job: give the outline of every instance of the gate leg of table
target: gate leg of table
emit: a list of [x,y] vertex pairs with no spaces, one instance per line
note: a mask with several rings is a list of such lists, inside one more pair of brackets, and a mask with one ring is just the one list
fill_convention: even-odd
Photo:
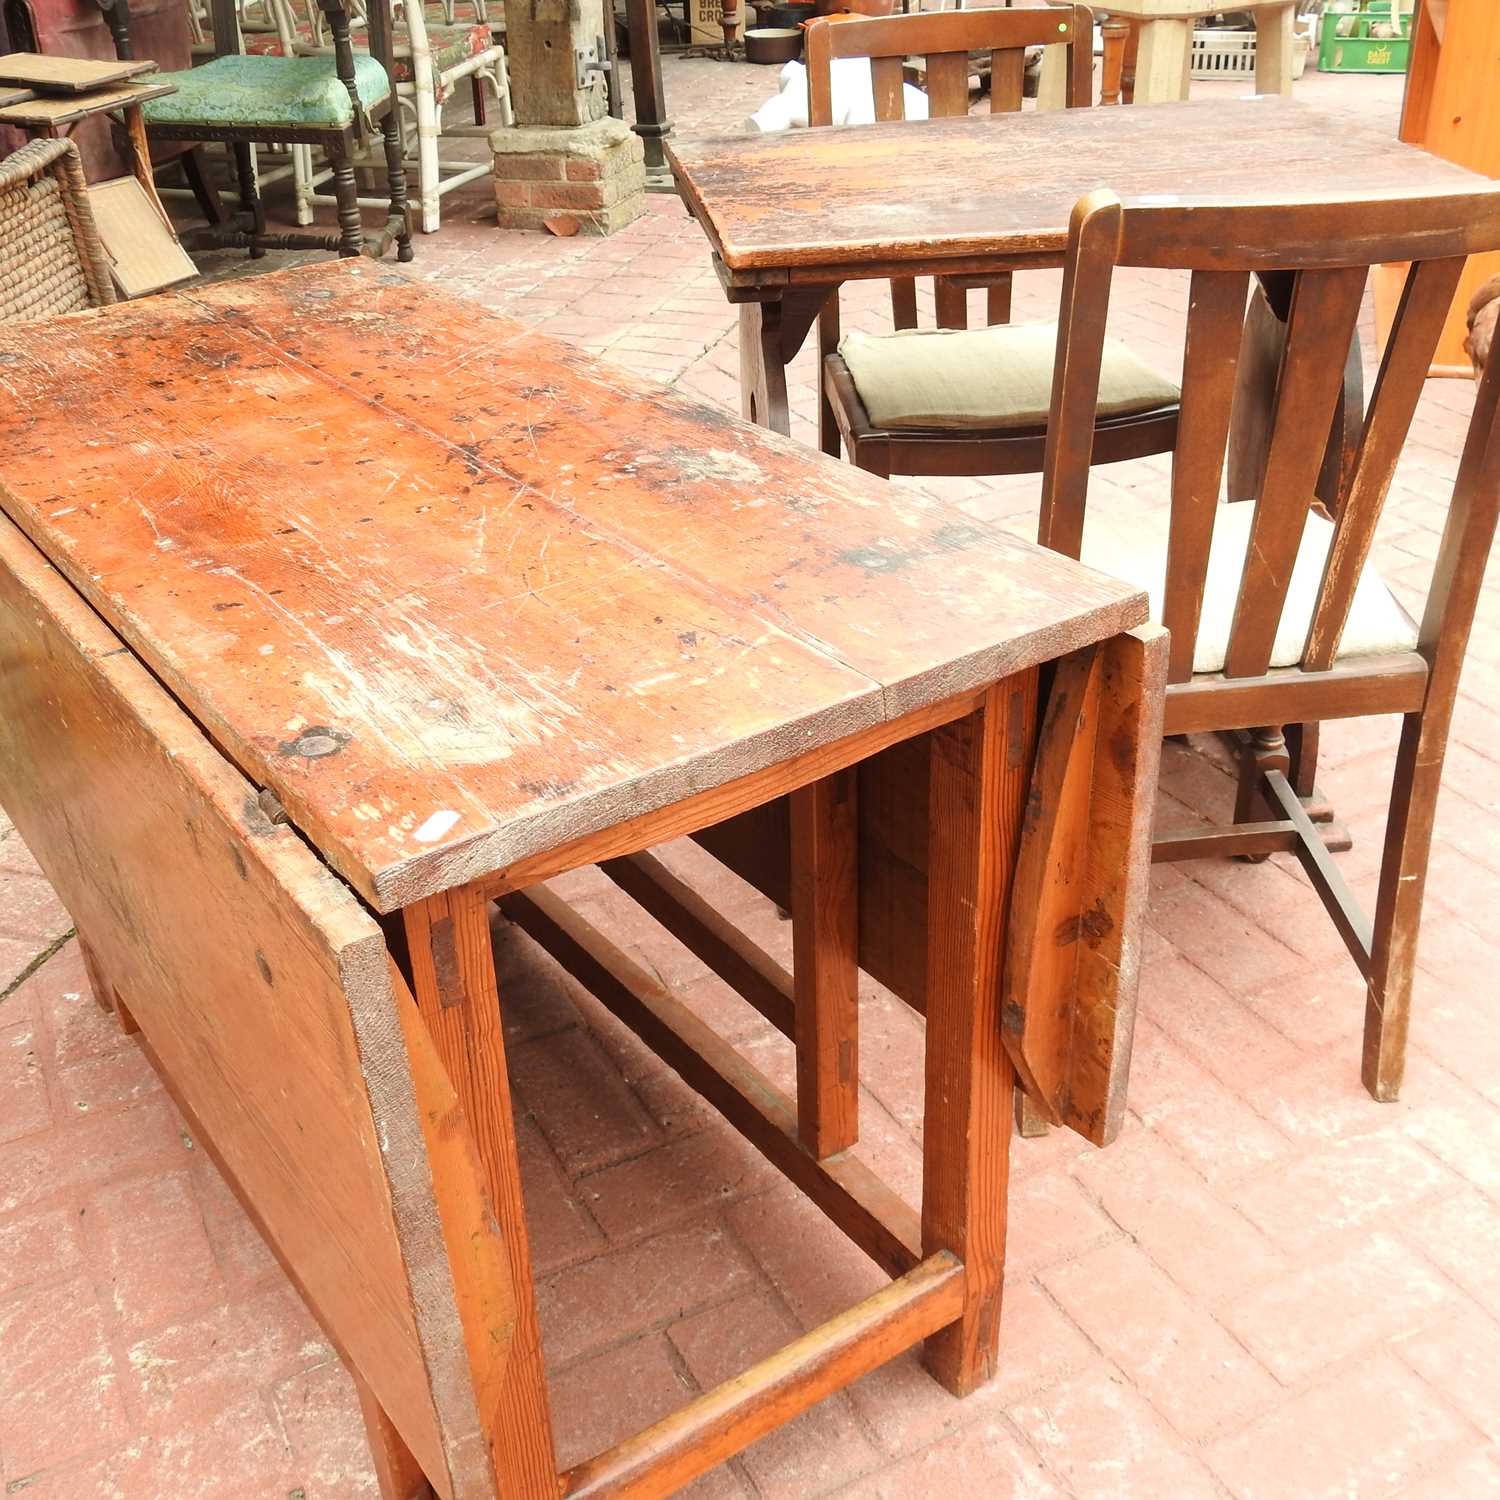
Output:
[[356,1373],[353,1378],[359,1400],[379,1492],[380,1500],[435,1500],[435,1493],[417,1461],[398,1433],[373,1393]]
[[932,732],[930,739],[927,1015],[922,1222],[923,1255],[949,1249],[965,1267],[964,1312],[958,1321],[927,1339],[924,1358],[931,1373],[954,1395],[967,1395],[993,1375],[997,1358],[1005,1240],[1014,1074],[1001,1040],[999,1005],[1000,954],[1030,772],[1037,708],[1037,675],[1032,670],[991,687],[980,710]]
[[782,304],[778,301],[745,303],[740,306],[739,350],[742,415],[748,420],[786,435],[790,435],[789,408],[782,352]]
[[1289,95],[1292,90],[1294,19],[1295,5],[1290,3],[1277,8],[1260,8],[1253,12],[1256,32],[1256,93]]
[[556,1500],[559,1491],[550,1412],[539,1331],[489,927],[489,902],[470,886],[414,903],[403,914],[416,1002],[467,1121],[504,1242],[515,1293],[515,1326],[508,1355],[494,1389],[478,1391],[482,1421],[492,1412],[488,1427],[498,1491],[509,1500]]
[[849,768],[792,792],[790,799],[791,837],[791,899],[793,918],[795,1020],[799,1136],[803,1145],[819,1160],[853,1146],[858,1138],[858,903],[856,770]]
[[1186,82],[1191,44],[1192,22],[1178,19],[1150,19],[1142,22],[1134,86],[1134,103],[1149,103],[1174,101],[1186,98]]

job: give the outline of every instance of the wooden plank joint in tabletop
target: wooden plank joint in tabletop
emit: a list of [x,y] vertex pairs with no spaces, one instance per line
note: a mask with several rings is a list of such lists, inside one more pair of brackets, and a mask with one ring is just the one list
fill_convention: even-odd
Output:
[[942,1251],[922,1261],[904,1276],[656,1424],[568,1473],[565,1494],[572,1500],[648,1500],[672,1492],[845,1385],[886,1362],[959,1315],[963,1301],[964,1269],[951,1254]]

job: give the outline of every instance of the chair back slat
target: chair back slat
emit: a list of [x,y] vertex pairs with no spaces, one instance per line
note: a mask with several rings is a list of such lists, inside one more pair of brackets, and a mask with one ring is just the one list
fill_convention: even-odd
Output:
[[[1465,254],[1500,250],[1500,185],[1389,203],[1225,204],[1188,212],[1145,204],[1121,209],[1113,262],[1100,265],[1101,236],[1089,234],[1113,196],[1096,190],[1075,208],[1066,260],[1039,540],[1077,556],[1081,541],[1103,332],[1113,265],[1192,270],[1181,417],[1174,466],[1163,622],[1172,632],[1170,679],[1191,678],[1215,524],[1225,513],[1220,497],[1249,274],[1275,269],[1295,277],[1272,408],[1270,445],[1259,494],[1227,505],[1251,516],[1231,620],[1223,678],[1262,678],[1278,658],[1276,639],[1308,517],[1370,265],[1389,260],[1411,266],[1361,433],[1349,483],[1334,514],[1328,556],[1308,608],[1310,622],[1297,668],[1320,673],[1333,665]],[[1430,665],[1425,713],[1454,689],[1500,510],[1500,359],[1483,377],[1416,645]],[[1306,717],[1306,698],[1288,704],[1285,718]],[[1276,723],[1276,702],[1266,697],[1266,722]]]
[[[870,60],[875,120],[888,123],[905,119],[903,75],[907,58],[924,58],[929,115],[935,118],[967,115],[972,54],[988,52],[991,60],[990,111],[1010,113],[1021,109],[1026,48],[1064,46],[1068,54],[1066,103],[1089,104],[1092,96],[1092,12],[1084,5],[1065,5],[940,11],[878,17],[819,18],[804,29],[810,126],[827,126],[833,122],[832,65],[837,59],[862,58]],[[936,281],[936,316],[939,327],[967,327],[966,289]],[[915,282],[907,278],[891,281],[893,324],[898,330],[917,327]],[[1009,285],[986,301],[990,323],[1009,318]]]
[[903,59],[899,57],[875,57],[870,60],[874,98],[874,113],[877,121],[885,122],[905,120],[905,112]]
[[1171,510],[1162,621],[1170,633],[1168,681],[1181,683],[1190,677],[1203,600],[1208,557],[1223,473],[1249,284],[1247,271],[1199,271],[1192,273],[1184,357],[1181,412],[1172,475]]
[[1123,213],[1119,200],[1108,192],[1095,192],[1078,201],[1071,216],[1068,254],[1064,266],[1049,422],[1044,453],[1039,544],[1076,558],[1080,554],[1110,290]]
[[970,63],[967,51],[959,52],[931,53],[926,58],[926,88],[930,117],[937,118],[965,116],[969,109],[969,89]]
[[1333,664],[1386,497],[1466,261],[1461,256],[1416,263],[1410,268],[1374,387],[1349,486],[1341,504],[1303,654],[1303,665],[1309,670],[1326,670]]
[[1008,49],[996,48],[991,51],[990,109],[992,113],[1014,113],[1022,109],[1024,91],[1025,49],[1012,48]]
[[1251,525],[1244,571],[1230,629],[1224,672],[1231,677],[1260,676],[1267,670],[1320,469],[1324,444],[1343,385],[1344,356],[1354,335],[1368,271],[1367,266],[1351,266],[1325,271],[1299,271],[1293,292],[1287,335],[1277,380],[1265,474]]

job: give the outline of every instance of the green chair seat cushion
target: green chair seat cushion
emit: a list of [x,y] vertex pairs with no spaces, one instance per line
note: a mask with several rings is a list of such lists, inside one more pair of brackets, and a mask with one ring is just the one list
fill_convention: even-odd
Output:
[[[338,78],[332,57],[285,58],[273,56],[233,55],[217,58],[191,70],[155,75],[161,81],[175,83],[177,92],[144,103],[143,109],[147,124],[267,127],[284,126],[342,127],[354,123],[348,89]],[[367,55],[354,57],[356,87],[362,106],[368,111],[389,98],[391,84],[383,65]]]

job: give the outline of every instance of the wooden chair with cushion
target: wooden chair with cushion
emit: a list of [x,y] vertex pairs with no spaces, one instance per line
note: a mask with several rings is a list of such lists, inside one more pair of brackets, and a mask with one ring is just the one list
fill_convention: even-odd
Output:
[[[378,128],[383,134],[389,197],[388,222],[373,248],[380,254],[394,239],[400,261],[412,260],[402,148],[391,68],[391,37],[386,6],[373,6],[369,55],[354,54],[348,12],[339,0],[318,0],[333,41],[331,58],[243,55],[235,0],[211,0],[214,57],[196,68],[160,75],[177,86],[175,92],[142,106],[150,140],[229,142],[234,156],[242,211],[232,221],[197,231],[210,244],[244,245],[254,259],[269,249],[325,249],[352,258],[367,249],[353,161],[359,147]],[[267,231],[251,150],[252,143],[321,147],[332,165],[339,234]],[[123,13],[127,0],[116,0],[115,11]],[[116,35],[129,38],[122,21]]]
[[[1407,616],[1369,562],[1374,533],[1466,255],[1500,248],[1500,194],[1489,191],[1393,202],[1124,209],[1109,193],[1094,193],[1075,209],[1064,279],[1042,501],[1041,541],[1149,590],[1155,618],[1172,633],[1164,732],[1246,731],[1245,782],[1232,825],[1156,832],[1154,858],[1166,860],[1294,852],[1367,982],[1363,1078],[1377,1100],[1395,1099],[1402,1079],[1418,927],[1438,788],[1460,671],[1500,510],[1499,360],[1483,378],[1422,617]],[[1104,324],[1115,265],[1191,271],[1181,426],[1168,505],[1154,527],[1107,505],[1091,516],[1086,505]],[[1284,728],[1302,723],[1393,713],[1403,716],[1374,921],[1362,912],[1293,789]],[[1268,270],[1294,273],[1295,283],[1263,481],[1252,501],[1222,502],[1222,478],[1250,276]],[[1353,472],[1334,517],[1313,496],[1370,265],[1411,263],[1359,441]]]
[[30,320],[115,303],[108,262],[97,235],[77,147],[67,140],[39,140],[22,147],[0,162],[0,321]]
[[[1009,275],[989,278],[939,277],[935,284],[937,330],[917,330],[916,287],[911,279],[892,281],[893,335],[840,334],[836,294],[820,316],[820,349],[823,359],[820,433],[823,450],[837,456],[841,439],[856,466],[884,475],[982,475],[1039,472],[1043,461],[1056,329],[1053,323],[1011,325]],[[878,121],[903,120],[902,74],[908,57],[924,57],[930,113],[935,117],[967,114],[972,52],[991,54],[990,111],[1020,110],[1026,48],[1047,45],[1067,48],[1065,104],[1089,106],[1092,93],[1092,15],[1084,5],[1058,5],[1044,8],[967,10],[814,22],[805,30],[811,125],[831,122],[831,68],[834,58],[870,58]],[[1101,464],[1171,450],[1177,429],[1178,388],[1116,340],[1106,345],[1095,453]],[[983,286],[989,327],[967,330],[967,291]]]

